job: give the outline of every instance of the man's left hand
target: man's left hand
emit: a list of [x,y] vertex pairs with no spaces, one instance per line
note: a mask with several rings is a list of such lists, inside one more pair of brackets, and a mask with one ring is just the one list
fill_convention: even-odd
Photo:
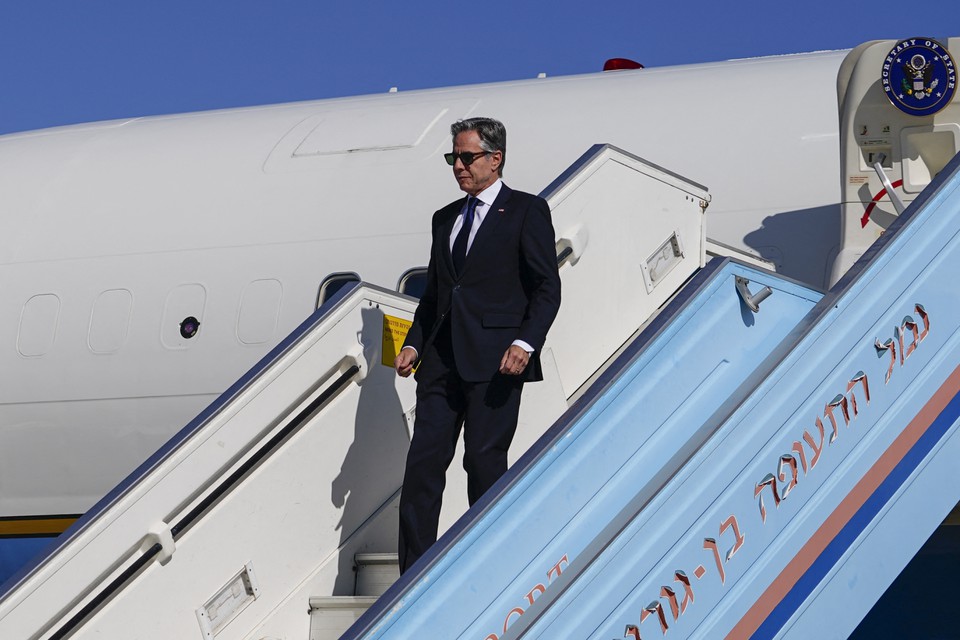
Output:
[[511,345],[505,353],[501,361],[499,372],[506,375],[519,375],[523,373],[529,361],[529,355],[524,349],[517,345]]

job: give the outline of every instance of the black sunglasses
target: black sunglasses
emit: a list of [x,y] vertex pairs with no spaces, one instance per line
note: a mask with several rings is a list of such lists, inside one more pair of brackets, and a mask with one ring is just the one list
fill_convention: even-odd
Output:
[[458,158],[461,160],[464,166],[469,166],[478,158],[494,152],[485,151],[477,152],[463,151],[458,154],[456,153],[445,153],[444,158],[448,165],[453,166]]

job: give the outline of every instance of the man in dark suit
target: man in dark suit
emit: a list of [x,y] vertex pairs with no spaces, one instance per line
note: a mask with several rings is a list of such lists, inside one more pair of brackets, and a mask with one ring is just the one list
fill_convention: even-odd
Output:
[[414,433],[407,459],[401,499],[399,553],[401,573],[410,567],[436,540],[446,470],[452,460],[462,426],[465,445],[464,466],[468,476],[468,499],[472,506],[507,470],[507,451],[515,433],[523,382],[542,380],[539,353],[560,305],[560,281],[557,267],[554,232],[547,203],[542,198],[508,188],[501,180],[506,150],[506,131],[501,122],[487,118],[473,118],[452,124],[453,152],[444,155],[462,191],[469,194],[433,214],[432,246],[425,289],[403,347],[394,364],[399,375],[408,377],[417,362],[417,408]]

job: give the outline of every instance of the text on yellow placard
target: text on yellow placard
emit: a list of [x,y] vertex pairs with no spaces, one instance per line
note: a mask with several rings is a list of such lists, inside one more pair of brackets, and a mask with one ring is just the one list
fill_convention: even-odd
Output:
[[412,324],[412,321],[384,314],[383,319],[382,360],[382,364],[386,366],[393,367],[395,359],[402,347],[403,343]]

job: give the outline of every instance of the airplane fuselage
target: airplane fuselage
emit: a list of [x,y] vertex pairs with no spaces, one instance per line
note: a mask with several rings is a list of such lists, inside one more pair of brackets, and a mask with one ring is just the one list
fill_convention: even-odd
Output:
[[[595,142],[611,143],[709,187],[708,233],[712,238],[773,261],[781,273],[824,287],[839,243],[839,169],[836,76],[844,51],[408,92],[73,126],[0,137],[0,204],[7,226],[0,244],[0,372],[0,516],[80,513],[167,439],[313,310],[327,276],[342,272],[383,286],[395,286],[408,269],[427,266],[430,213],[461,195],[441,155],[450,148],[449,124],[460,118],[485,114],[504,120],[509,132],[505,181],[515,188],[538,192]],[[200,327],[189,337],[192,318]]]

